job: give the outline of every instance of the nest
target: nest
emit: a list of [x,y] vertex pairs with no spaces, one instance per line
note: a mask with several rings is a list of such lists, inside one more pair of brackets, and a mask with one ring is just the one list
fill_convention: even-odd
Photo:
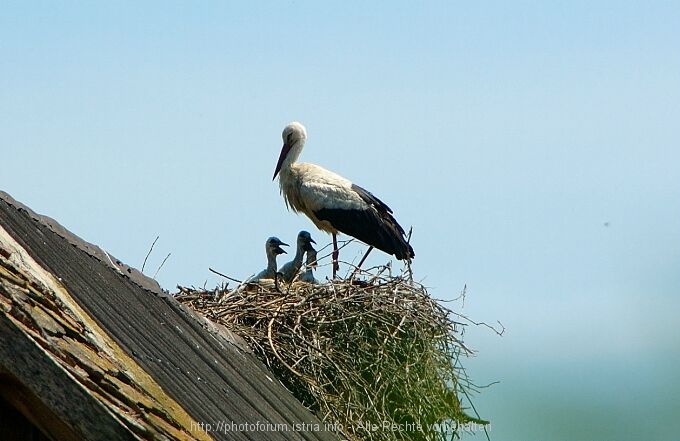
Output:
[[352,440],[442,440],[456,438],[465,423],[487,424],[487,422],[468,415],[462,401],[472,387],[460,363],[460,357],[471,353],[462,342],[465,317],[456,314],[428,295],[426,288],[404,276],[383,276],[386,266],[362,274],[369,277],[361,282],[354,278],[317,285],[297,282],[292,284],[241,286],[234,290],[222,289],[207,291],[180,287],[177,299],[243,337],[258,356],[300,401],[343,435]]

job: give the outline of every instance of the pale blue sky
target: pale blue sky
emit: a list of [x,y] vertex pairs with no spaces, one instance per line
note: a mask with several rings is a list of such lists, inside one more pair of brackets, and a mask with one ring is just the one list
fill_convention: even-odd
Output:
[[[292,244],[299,229],[308,229],[320,244],[329,241],[306,218],[287,212],[272,176],[285,123],[297,119],[307,125],[309,140],[302,157],[345,175],[387,201],[404,227],[414,226],[415,273],[435,297],[451,299],[468,284],[464,313],[478,320],[503,322],[508,332],[501,339],[482,329],[469,329],[466,341],[480,353],[466,363],[477,382],[502,381],[477,397],[477,410],[492,421],[494,440],[605,440],[674,439],[679,431],[680,287],[680,4],[676,2],[336,2],[4,2],[0,14],[0,189],[138,268],[155,236],[161,235],[146,270],[153,274],[166,254],[173,253],[157,278],[170,291],[178,284],[215,286],[209,266],[241,279],[264,267],[264,239],[273,234]],[[343,258],[353,260],[364,250],[359,246],[343,250]],[[373,253],[370,264],[387,263],[385,254]]]

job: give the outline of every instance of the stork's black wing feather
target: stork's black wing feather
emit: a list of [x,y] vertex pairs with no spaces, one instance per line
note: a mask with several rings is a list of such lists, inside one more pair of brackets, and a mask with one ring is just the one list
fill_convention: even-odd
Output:
[[366,190],[353,184],[352,189],[358,193],[367,204],[365,209],[339,209],[324,208],[313,212],[318,219],[328,221],[335,228],[341,232],[356,238],[385,252],[392,255],[401,260],[413,258],[415,254],[411,246],[406,242],[403,229],[392,215],[391,209],[379,199]]
[[367,190],[353,183],[351,187],[368,205],[372,205],[380,212],[386,212],[392,214],[390,207],[370,192]]

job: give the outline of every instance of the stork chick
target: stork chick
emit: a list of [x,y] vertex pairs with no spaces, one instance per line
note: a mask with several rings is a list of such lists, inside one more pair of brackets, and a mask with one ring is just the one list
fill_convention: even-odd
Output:
[[288,283],[292,282],[298,274],[302,265],[302,262],[304,254],[310,248],[312,243],[317,244],[311,237],[310,233],[306,231],[300,231],[297,237],[297,249],[293,260],[283,265],[280,271],[282,278],[282,280]]
[[280,246],[289,246],[276,237],[269,237],[265,244],[265,248],[267,259],[267,267],[255,276],[247,280],[247,282],[252,283],[267,279],[276,279],[277,267],[276,259],[278,255],[286,253]]
[[305,266],[306,268],[305,272],[300,275],[299,280],[303,282],[314,284],[318,283],[313,274],[313,270],[317,265],[317,251],[310,244],[310,246],[306,253],[306,262]]

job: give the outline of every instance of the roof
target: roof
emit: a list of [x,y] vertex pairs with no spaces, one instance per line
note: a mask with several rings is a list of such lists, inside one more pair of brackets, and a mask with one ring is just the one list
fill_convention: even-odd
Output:
[[158,284],[99,248],[82,240],[48,217],[39,215],[0,191],[0,396],[10,403],[49,436],[56,439],[127,439],[331,440],[337,437],[322,430],[323,425],[275,379],[238,336],[198,315],[161,290]]

